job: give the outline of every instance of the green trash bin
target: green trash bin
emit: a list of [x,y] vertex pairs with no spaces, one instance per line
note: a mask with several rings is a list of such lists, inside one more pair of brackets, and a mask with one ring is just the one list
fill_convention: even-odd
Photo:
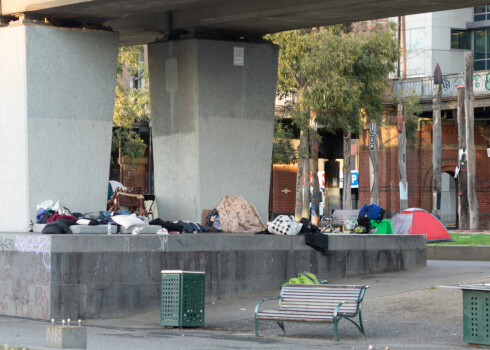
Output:
[[477,344],[490,345],[490,283],[484,283],[482,284],[462,285],[461,288],[463,292],[463,341],[470,344]]
[[161,270],[161,326],[196,327],[204,326],[205,308],[205,272],[173,270]]

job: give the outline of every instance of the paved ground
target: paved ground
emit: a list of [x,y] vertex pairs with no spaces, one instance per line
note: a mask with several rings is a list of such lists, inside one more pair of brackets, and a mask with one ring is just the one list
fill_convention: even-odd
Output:
[[[269,292],[215,301],[206,305],[206,327],[197,329],[168,329],[159,327],[159,310],[126,318],[111,320],[88,320],[88,349],[258,349],[310,349],[321,348],[344,349],[368,349],[369,345],[376,349],[460,349],[469,347],[462,340],[462,292],[457,289],[442,288],[438,286],[473,282],[490,281],[490,262],[456,261],[428,261],[427,267],[396,273],[385,273],[333,281],[330,283],[366,284],[370,286],[363,307],[364,323],[368,339],[360,338],[359,332],[346,321],[340,323],[339,328],[340,343],[333,342],[333,325],[286,324],[287,337],[283,337],[277,325],[270,323],[260,324],[261,338],[256,338],[253,333],[253,311],[258,300],[266,296],[277,296],[279,289]],[[7,317],[0,317],[0,344],[23,346],[39,349],[44,345],[44,328],[49,322]]]

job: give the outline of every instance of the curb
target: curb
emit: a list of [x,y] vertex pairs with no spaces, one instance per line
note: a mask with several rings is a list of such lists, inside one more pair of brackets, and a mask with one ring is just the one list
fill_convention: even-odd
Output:
[[455,245],[427,245],[426,249],[427,255],[427,260],[450,260],[473,261],[490,261],[490,246],[473,246],[463,245],[459,246]]
[[468,233],[485,234],[490,234],[490,230],[448,230],[449,233]]

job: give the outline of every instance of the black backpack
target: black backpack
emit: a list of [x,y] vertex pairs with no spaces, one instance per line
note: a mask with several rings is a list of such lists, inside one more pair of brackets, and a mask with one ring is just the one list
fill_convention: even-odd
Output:
[[371,220],[368,216],[367,214],[362,214],[358,216],[357,225],[357,227],[362,227],[363,229],[360,233],[369,233],[371,226]]

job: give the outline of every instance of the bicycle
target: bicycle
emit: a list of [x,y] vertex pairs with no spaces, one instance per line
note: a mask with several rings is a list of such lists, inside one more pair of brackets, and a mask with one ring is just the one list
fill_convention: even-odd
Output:
[[329,217],[322,216],[321,220],[319,225],[321,230],[321,233],[333,232],[335,231],[334,222],[336,217],[332,214],[334,214],[334,210],[332,208],[331,216]]

